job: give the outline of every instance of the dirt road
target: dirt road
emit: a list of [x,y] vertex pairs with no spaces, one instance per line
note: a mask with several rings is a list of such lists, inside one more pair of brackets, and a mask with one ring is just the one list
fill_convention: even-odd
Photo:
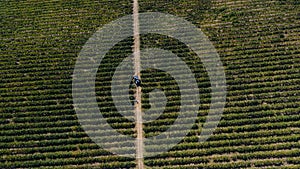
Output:
[[[136,100],[134,108],[135,109],[136,125],[137,136],[136,145],[136,150],[137,168],[140,169],[144,169],[143,152],[144,147],[143,146],[143,125],[142,121],[141,102],[141,87],[137,87],[135,95]],[[133,53],[134,59],[133,57],[134,63],[134,69],[135,75],[137,75],[140,79],[140,43],[139,28],[138,7],[138,0],[133,0],[133,28],[134,40]]]

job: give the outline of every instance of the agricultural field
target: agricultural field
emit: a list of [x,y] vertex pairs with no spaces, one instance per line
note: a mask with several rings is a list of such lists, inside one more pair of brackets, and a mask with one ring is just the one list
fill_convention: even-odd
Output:
[[[223,64],[226,76],[227,92],[225,108],[218,126],[211,137],[206,142],[199,142],[198,139],[210,108],[211,100],[211,85],[205,67],[201,61],[189,47],[175,38],[157,34],[144,34],[140,37],[141,49],[158,48],[170,51],[186,63],[194,74],[199,90],[200,103],[196,121],[187,135],[175,146],[168,151],[155,156],[145,158],[144,163],[147,168],[189,169],[194,168],[222,169],[235,168],[300,168],[300,0],[178,0],[174,1],[160,0],[139,0],[139,12],[159,12],[171,14],[183,18],[197,26],[205,34],[215,47]],[[17,168],[33,168],[48,169],[53,168],[78,169],[101,168],[105,169],[128,168],[136,168],[136,159],[128,157],[118,156],[102,148],[89,137],[80,124],[74,106],[72,94],[72,77],[77,58],[83,46],[96,31],[105,25],[121,17],[132,14],[133,2],[128,0],[92,1],[74,0],[66,1],[52,0],[38,1],[34,0],[20,1],[1,1],[0,2],[0,155],[0,169]],[[127,57],[132,54],[133,38],[129,36],[112,47],[101,62],[96,77],[95,90],[98,107],[109,124],[120,133],[131,137],[136,137],[135,122],[128,119],[118,112],[111,94],[111,82],[118,65]],[[141,72],[142,85],[142,111],[151,111],[151,91],[159,89],[165,93],[166,104],[162,114],[154,114],[146,117],[158,119],[143,124],[144,137],[150,138],[166,131],[174,122],[178,116],[181,97],[177,81],[168,72],[152,69],[146,69]],[[129,84],[129,100],[134,104],[134,84]],[[124,147],[127,142],[119,142],[116,138],[107,136],[107,140]],[[168,144],[162,141],[159,145],[150,148],[156,149]]]

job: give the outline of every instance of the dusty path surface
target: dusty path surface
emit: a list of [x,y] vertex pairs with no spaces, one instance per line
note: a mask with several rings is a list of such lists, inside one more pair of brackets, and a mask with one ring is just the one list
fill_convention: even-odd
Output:
[[[137,135],[136,146],[136,150],[137,168],[140,169],[144,169],[143,152],[144,147],[143,146],[143,125],[142,121],[141,100],[141,87],[137,87],[136,90],[135,97],[137,101],[138,102],[135,102],[134,110],[135,108],[136,126]],[[133,0],[133,30],[134,40],[133,53],[134,59],[133,57],[134,63],[134,69],[135,75],[139,77],[140,79],[140,43],[139,28],[138,7],[138,0]]]

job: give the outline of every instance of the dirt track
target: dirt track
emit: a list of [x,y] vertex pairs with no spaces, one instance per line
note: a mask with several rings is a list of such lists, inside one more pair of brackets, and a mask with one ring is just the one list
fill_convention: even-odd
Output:
[[[143,154],[143,125],[142,121],[141,102],[141,87],[137,87],[135,95],[137,102],[135,102],[135,107],[136,125],[137,137],[136,146],[136,150],[137,168],[140,169],[144,169]],[[134,64],[134,71],[136,76],[140,77],[140,43],[139,28],[138,7],[138,0],[134,0],[133,3],[133,24],[134,44],[133,48]]]

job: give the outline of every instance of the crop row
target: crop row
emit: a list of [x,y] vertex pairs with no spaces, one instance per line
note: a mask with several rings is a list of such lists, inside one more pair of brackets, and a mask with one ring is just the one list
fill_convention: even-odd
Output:
[[[294,122],[294,126],[298,124],[291,118],[287,117],[281,115],[283,114],[290,115],[295,114],[296,122],[298,115],[292,112],[298,112],[298,108],[282,109],[284,110],[260,111],[256,110],[256,113],[251,113],[251,110],[249,110],[249,113],[242,113],[238,110],[236,110],[237,114],[227,114],[234,111],[228,108],[223,112],[226,113],[226,117],[227,119],[231,118],[233,123],[236,123],[238,119],[242,125],[234,126],[236,125],[225,126],[229,123],[221,121],[220,127],[225,127],[231,130],[228,131],[237,131],[248,128],[255,131],[254,129],[257,128],[259,129],[264,126],[265,125],[270,127],[267,128],[271,128],[273,123],[275,127],[276,122],[275,121],[269,125],[265,122],[255,126],[251,126],[245,127],[249,124],[252,125],[248,121],[247,124],[243,124],[244,120],[241,120],[241,118],[237,118],[240,116],[247,120],[250,116],[257,120],[261,119],[258,117],[266,117],[263,119],[269,120],[272,116],[273,120],[277,116],[281,116],[288,119],[291,119],[290,122]],[[47,126],[47,128],[52,127],[50,126],[54,127],[59,124],[62,126],[68,126],[71,124],[76,124],[76,121],[71,120],[67,121],[62,122],[62,121],[42,123],[41,122],[37,123],[30,123],[26,124],[22,123],[15,123],[7,124],[1,127],[4,131],[9,131],[13,129],[11,132],[24,128],[37,128]],[[21,114],[15,117],[30,116],[36,116],[41,118],[45,118],[46,121],[49,121],[46,116],[54,116],[54,118],[58,118],[55,116],[63,114],[65,116],[69,114],[71,118],[73,118],[72,114],[74,113],[73,111],[61,110],[57,110],[52,112],[48,111],[38,113],[34,113]],[[176,115],[176,113],[173,115],[169,113],[160,117],[169,118],[173,119]],[[111,119],[110,122],[113,123],[120,123],[119,119]],[[208,113],[205,111],[199,111],[203,113],[206,112],[204,115]],[[113,115],[110,111],[110,116],[114,116],[118,114]],[[5,117],[2,118],[9,118],[13,115]],[[220,130],[224,133],[226,131]],[[287,126],[286,120],[284,120]],[[205,117],[202,118],[205,120]],[[104,115],[106,114],[108,113],[104,113]],[[261,124],[265,124],[263,126]]]
[[[272,82],[276,81],[292,79],[297,79],[299,78],[299,74],[297,70],[297,65],[295,65],[293,69],[288,70],[287,71],[285,66],[281,66],[282,68],[274,70],[276,72],[281,72],[280,74],[276,75],[273,74],[275,73],[268,73],[272,71],[271,70],[267,71],[262,70],[266,68],[261,68],[261,72],[256,72],[255,73],[254,68],[249,68],[241,70],[240,73],[247,73],[247,78],[249,78],[253,76],[257,76],[256,77],[249,79],[244,79],[243,74],[239,75],[239,79],[232,79],[234,80],[228,79],[228,83],[232,85],[234,84],[250,82],[264,82],[268,81]],[[52,75],[48,77],[49,80],[36,76],[31,77],[29,73],[26,77],[22,77],[23,80],[22,83],[15,83],[19,81],[21,77],[17,78],[11,78],[3,76],[4,83],[6,80],[5,86],[1,86],[4,87],[20,87],[20,90],[26,86],[39,85],[41,84],[46,85],[53,85],[53,80],[54,78],[60,81],[60,83],[66,84],[70,84],[70,80],[65,80],[62,78],[70,76],[61,72],[59,73],[60,75],[57,74],[52,72]],[[200,80],[204,78],[205,77],[200,77],[196,80]],[[227,72],[231,74],[234,75],[233,73]],[[32,82],[32,80],[33,79],[36,81]],[[180,70],[178,70],[178,73],[180,73]],[[58,79],[58,75],[60,78],[62,79]],[[45,72],[42,74],[45,75]],[[202,72],[198,72],[196,73],[200,73]],[[4,79],[7,78],[7,80]]]
[[[270,150],[273,149],[284,149],[289,147],[292,148],[296,148],[297,144],[297,140],[299,139],[299,135],[293,134],[295,135],[285,136],[286,135],[281,136],[271,137],[267,136],[259,138],[248,138],[242,140],[238,138],[234,139],[225,139],[214,141],[199,143],[197,143],[198,140],[196,136],[193,142],[186,142],[188,138],[187,137],[186,141],[176,146],[173,151],[177,151],[178,150],[183,151],[187,149],[197,149],[210,148],[215,147],[216,150],[221,151],[221,149],[226,147],[229,149],[235,149],[236,146],[240,146],[238,151],[242,152],[247,152],[247,149],[250,148],[259,150],[266,149]],[[2,153],[7,151],[16,153],[21,154],[25,153],[26,154],[32,152],[47,152],[62,151],[66,149],[75,149],[75,146],[81,150],[88,149],[97,149],[97,146],[94,144],[80,142],[80,138],[76,138],[78,142],[75,142],[75,139],[67,144],[66,145],[67,141],[71,141],[71,139],[62,139],[59,143],[64,146],[58,147],[54,145],[58,144],[56,140],[49,140],[45,143],[34,142],[34,144],[36,146],[25,146],[33,143],[33,142],[27,142],[24,143],[20,142],[8,143],[5,145],[15,145],[8,149],[2,149]],[[24,145],[19,150],[17,144]],[[267,146],[270,144],[276,144],[273,146]],[[251,146],[249,147],[242,148],[246,145]],[[14,150],[10,149],[14,147]],[[259,142],[261,145],[258,145]],[[258,147],[262,146],[264,147]],[[165,144],[167,143],[162,143]]]
[[[82,140],[82,138],[86,136],[85,132],[67,132],[69,133],[37,134],[33,134],[18,136],[8,136],[2,139],[1,148],[9,148],[11,144],[15,148],[19,147],[44,146],[55,145],[57,141],[56,139],[60,139],[60,141],[64,146],[66,141],[78,141]],[[220,140],[232,140],[236,139],[237,140],[241,139],[245,140],[250,139],[252,143],[251,144],[257,140],[270,137],[275,135],[283,137],[287,135],[291,136],[285,139],[286,143],[290,139],[294,139],[291,141],[297,141],[299,138],[299,130],[287,128],[281,129],[273,129],[272,131],[266,130],[256,131],[250,132],[230,133],[216,134],[210,137],[210,141],[217,141],[216,145],[224,147],[223,143],[227,144],[227,141],[224,142]],[[110,137],[108,135],[107,139],[114,143],[118,138]],[[197,138],[195,136],[196,142],[190,145],[200,146],[197,143]],[[48,140],[44,143],[40,142],[36,142],[39,140]],[[163,142],[166,140],[161,140],[161,144],[168,144]],[[191,131],[191,135],[197,134],[196,129],[194,134]],[[230,143],[229,147],[235,144],[234,143]],[[243,144],[247,142],[245,142],[239,142]],[[182,132],[180,130],[177,132]],[[187,138],[187,142],[188,140],[190,138]],[[116,142],[117,144],[120,142]],[[185,149],[184,147],[181,148]]]
[[[243,160],[260,159],[280,158],[291,157],[296,157],[300,154],[299,150],[295,149],[272,150],[270,151],[256,151],[244,153],[243,152],[235,151],[236,149],[229,148],[225,147],[227,148],[219,149],[212,148],[209,150],[201,150],[203,151],[197,150],[178,151],[176,152],[169,152],[161,156],[165,156],[165,158],[169,157],[170,158],[191,157],[201,157],[212,154],[219,154],[224,153],[227,157],[229,153],[233,153],[233,155],[230,155],[231,159],[235,161],[239,160]],[[159,163],[165,163],[168,161],[166,160],[161,159],[157,161],[161,162]],[[170,161],[174,161],[169,159],[168,159]],[[201,163],[201,160],[198,161]],[[160,158],[164,158],[162,157],[160,156]],[[241,150],[244,151],[244,150],[245,149]],[[210,152],[215,152],[213,153]]]
[[[234,147],[212,148],[209,150],[205,150],[191,149],[187,151],[180,151],[176,150],[176,152],[169,152],[159,156],[162,159],[165,155],[169,158],[190,157],[185,159],[190,163],[194,160],[195,156],[197,159],[197,163],[204,163],[208,162],[209,156],[211,154],[228,153],[235,152],[229,156],[231,160],[237,161],[238,160],[261,159],[265,158],[266,159],[272,158],[291,157],[297,157],[297,154],[299,154],[299,150],[296,149],[299,147],[299,143],[291,143],[289,144],[278,144],[272,145],[250,146]],[[40,153],[32,155],[31,154],[27,155],[20,156],[19,161],[29,161],[35,160],[36,161],[40,159],[49,159],[66,158],[65,161],[68,162],[70,161],[70,158],[74,158],[78,157],[82,158],[91,156],[92,155],[102,156],[103,158],[100,157],[98,160],[103,160],[107,161],[114,160],[113,156],[112,158],[103,156],[108,154],[104,151],[100,150],[87,150],[89,151],[84,151],[79,154],[73,153],[71,154],[67,152],[62,152],[46,153],[40,154]],[[6,160],[8,164],[10,161],[14,161],[16,157],[12,156],[4,156],[4,160]],[[157,164],[163,164],[168,162],[160,159],[159,161],[153,160]],[[216,161],[222,161],[224,157],[222,156],[212,158]],[[175,161],[168,159],[169,163],[176,163]],[[284,150],[289,147],[295,149],[288,150]],[[248,153],[249,150],[253,153]],[[226,155],[228,158],[228,154],[223,154]],[[25,163],[29,162],[22,162]]]
[[65,158],[59,159],[61,158],[54,159],[48,158],[46,159],[28,161],[24,162],[20,161],[14,162],[10,162],[0,163],[0,167],[3,168],[12,168],[10,167],[19,168],[25,168],[23,167],[30,168],[39,168],[42,166],[54,166],[73,165],[77,165],[89,163],[98,163],[97,167],[102,167],[106,168],[113,169],[117,167],[124,168],[134,167],[135,165],[133,161],[125,158],[113,156],[108,158],[106,157],[103,158],[99,157],[95,158],[85,157],[75,158],[63,159]]
[[[155,166],[156,169],[184,169],[197,168],[214,169],[219,168],[217,169],[238,168],[251,168],[258,167],[256,168],[267,167],[273,168],[288,169],[297,169],[298,167],[297,162],[294,161],[298,160],[294,158],[290,158],[282,159],[284,158],[276,159],[275,158],[269,159],[260,160],[246,161],[233,161],[219,162],[201,163],[202,160],[197,159],[199,158],[194,158],[189,161],[188,159],[174,159],[177,161],[172,161],[163,163],[158,161],[146,161],[147,166],[148,165]],[[196,162],[201,161],[198,163]]]
[[[225,126],[235,126],[251,124],[256,124],[268,122],[270,123],[273,122],[283,122],[298,121],[300,116],[294,113],[293,112],[297,111],[297,107],[298,107],[296,103],[291,103],[291,108],[296,108],[294,109],[287,109],[287,113],[285,113],[290,115],[280,115],[284,112],[278,110],[279,115],[277,115],[273,114],[277,111],[273,112],[271,111],[269,115],[265,113],[259,114],[261,113],[251,114],[246,114],[241,118],[237,119],[239,116],[239,114],[233,115],[235,114],[229,114],[225,116],[224,117],[224,121],[221,121],[220,126],[220,127]],[[76,120],[75,116],[71,114],[72,115],[67,115],[63,114],[65,115],[55,116],[51,116],[29,117],[25,117],[13,118],[12,120],[15,124],[29,122],[29,121],[33,122],[33,121],[38,124],[42,122],[50,122],[54,120],[57,121],[63,121],[67,120],[71,122],[72,120]],[[175,107],[171,107],[167,109],[171,112],[177,110],[177,108]],[[114,119],[116,120],[110,120],[110,122],[114,123],[114,122],[118,123],[119,119]],[[172,117],[174,116],[170,114],[165,117]],[[249,119],[248,120],[249,116],[253,117]],[[285,106],[288,104],[284,104]]]
[[[240,138],[256,138],[275,135],[283,135],[296,134],[298,130],[292,130],[288,128],[295,128],[299,127],[299,120],[295,120],[292,115],[291,117],[287,116],[286,118],[290,121],[282,120],[278,121],[275,117],[275,122],[268,121],[268,123],[259,123],[254,126],[251,122],[246,123],[240,122],[242,125],[233,126],[225,125],[229,122],[221,121],[218,128],[215,133],[216,135],[211,137],[211,140],[216,140]],[[7,136],[0,140],[3,142],[11,142],[21,140],[25,141],[34,140],[38,140],[43,138],[47,139],[64,138],[77,138],[85,135],[82,133],[78,133],[81,129],[72,128],[68,127],[69,123],[63,122],[65,123],[57,123],[51,127],[51,123],[38,123],[31,123],[27,130],[21,130],[17,133],[16,130],[7,129],[8,125],[5,131],[1,132],[3,134]],[[154,121],[155,126],[149,126],[145,128],[145,132],[149,134],[153,132],[158,132],[164,128],[157,128],[156,125],[163,125],[172,124],[174,120],[174,116],[176,119],[176,114],[163,114],[169,118]],[[121,121],[115,118],[107,119],[111,125],[116,128],[127,128],[128,131],[134,127],[134,123],[129,123],[125,121]],[[45,126],[49,128],[42,130],[38,128],[34,129],[33,127],[39,127],[39,124],[43,124]],[[75,120],[70,123],[71,124],[77,124]],[[205,120],[205,116],[201,121]],[[21,122],[20,128],[23,126]],[[264,119],[271,119],[268,117]],[[77,132],[70,132],[74,130]],[[14,127],[18,127],[15,124]],[[62,127],[57,127],[58,125]],[[272,129],[272,131],[268,130]]]

